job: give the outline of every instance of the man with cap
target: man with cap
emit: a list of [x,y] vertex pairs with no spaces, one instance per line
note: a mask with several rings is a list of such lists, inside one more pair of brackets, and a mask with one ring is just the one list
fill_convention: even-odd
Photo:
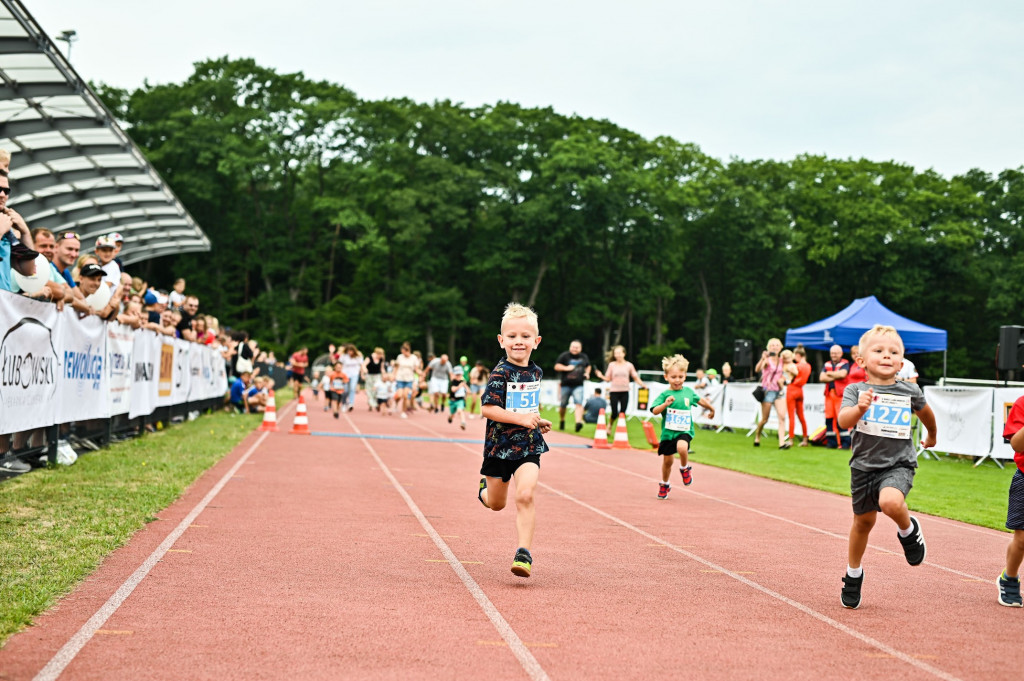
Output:
[[115,247],[115,242],[105,235],[97,238],[95,244],[95,253],[97,258],[100,262],[100,266],[104,273],[103,282],[113,289],[120,285],[121,271],[120,266],[114,261]]
[[97,292],[101,286],[105,285],[105,271],[96,264],[90,263],[82,267],[79,274],[79,286],[74,289],[73,308],[83,316],[94,314],[106,320],[118,311],[120,292],[120,285],[112,292],[108,303],[102,310],[95,310],[86,301],[87,297]]
[[114,232],[107,235],[107,238],[114,243],[114,261],[122,271],[124,270],[124,266],[119,256],[122,249],[124,240],[122,235],[118,232]]

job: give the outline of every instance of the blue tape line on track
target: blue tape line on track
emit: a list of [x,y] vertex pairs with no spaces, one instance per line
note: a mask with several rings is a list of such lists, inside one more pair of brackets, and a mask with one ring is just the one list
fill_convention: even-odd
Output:
[[[317,431],[312,431],[311,434],[315,436],[357,438],[384,440],[395,440],[425,442],[460,443],[465,444],[484,445],[483,441],[478,440],[447,438],[439,438],[393,435],[367,434],[345,433]],[[590,445],[564,444],[553,444],[549,443],[549,447],[587,449],[591,448]]]

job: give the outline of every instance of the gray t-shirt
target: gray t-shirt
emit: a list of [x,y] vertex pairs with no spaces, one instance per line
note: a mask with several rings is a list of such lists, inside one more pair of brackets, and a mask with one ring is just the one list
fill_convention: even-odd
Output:
[[898,381],[892,385],[875,385],[867,383],[857,383],[846,386],[843,396],[842,408],[857,406],[860,392],[872,389],[875,395],[875,401],[853,428],[851,467],[863,471],[881,470],[901,465],[917,468],[917,458],[911,431],[911,414],[925,408],[926,402],[921,388],[915,384]]
[[428,364],[427,369],[430,378],[436,380],[442,379],[448,381],[452,368],[451,362],[446,362],[442,365],[440,358],[435,358]]

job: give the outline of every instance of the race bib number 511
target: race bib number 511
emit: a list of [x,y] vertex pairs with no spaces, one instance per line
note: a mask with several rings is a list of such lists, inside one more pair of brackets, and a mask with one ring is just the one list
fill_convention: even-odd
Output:
[[876,394],[873,403],[857,423],[857,431],[867,434],[884,437],[900,439],[909,439],[911,435],[911,397],[885,394]]
[[539,413],[540,381],[528,382],[508,383],[506,387],[506,410],[515,413]]

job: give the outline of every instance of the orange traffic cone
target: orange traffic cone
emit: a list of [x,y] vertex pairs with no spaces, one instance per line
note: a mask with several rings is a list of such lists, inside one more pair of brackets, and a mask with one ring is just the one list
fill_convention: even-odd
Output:
[[658,448],[659,444],[659,440],[654,428],[654,425],[648,420],[643,420],[643,427],[647,441],[651,446],[653,448]]
[[608,433],[604,408],[600,409],[592,447],[598,449],[609,449],[611,446],[608,441]]
[[614,435],[614,440],[612,448],[619,449],[631,449],[628,437],[626,419],[624,413],[620,412]]
[[276,417],[276,408],[273,389],[268,394],[268,398],[262,423],[258,430],[269,432],[279,432]]
[[307,411],[304,398],[300,392],[292,429],[288,432],[291,434],[311,434],[308,423]]

